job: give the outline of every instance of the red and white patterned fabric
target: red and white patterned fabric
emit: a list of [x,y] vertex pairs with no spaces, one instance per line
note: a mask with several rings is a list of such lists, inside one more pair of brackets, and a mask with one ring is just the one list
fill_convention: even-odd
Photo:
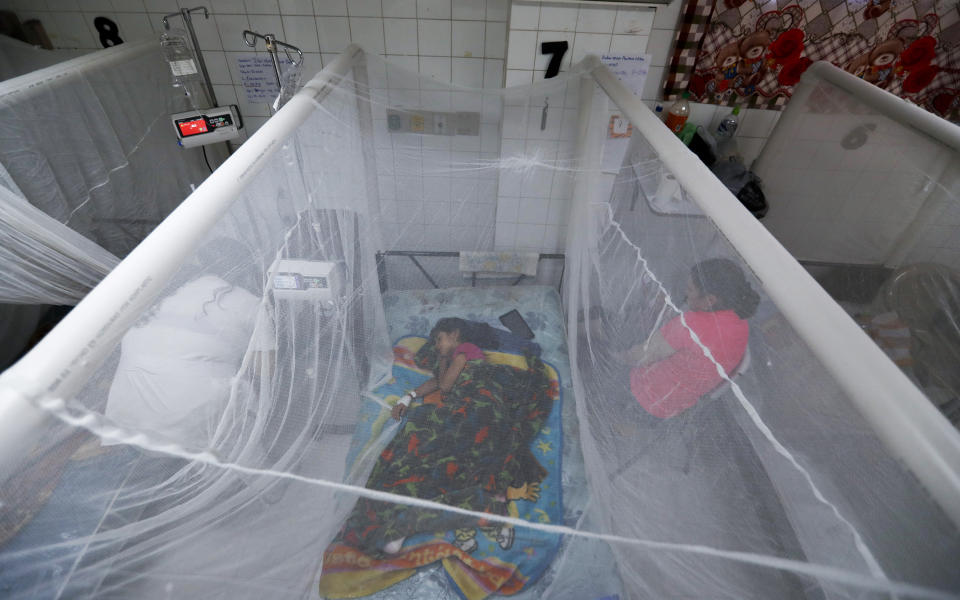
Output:
[[786,105],[801,74],[814,61],[825,60],[949,120],[960,123],[960,11],[955,3],[939,0],[865,0],[845,2],[838,0],[686,0],[663,96],[671,100],[687,89],[696,102],[778,109]]

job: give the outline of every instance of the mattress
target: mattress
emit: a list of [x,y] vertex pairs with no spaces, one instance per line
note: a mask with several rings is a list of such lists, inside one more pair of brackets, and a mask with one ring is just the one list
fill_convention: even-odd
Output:
[[[514,286],[478,288],[450,288],[431,290],[391,291],[384,294],[384,306],[391,339],[398,340],[410,336],[427,337],[438,318],[457,317],[486,323],[503,329],[498,316],[516,308],[535,334],[534,341],[542,347],[541,358],[555,369],[559,376],[563,400],[561,419],[564,433],[562,468],[563,524],[574,527],[581,521],[588,502],[588,492],[583,458],[580,449],[575,395],[572,388],[563,312],[558,294],[553,288],[544,286]],[[581,590],[575,596],[586,599],[623,596],[611,551],[607,545],[599,541],[565,537],[557,556],[542,577],[511,598],[531,599],[562,590],[564,596],[573,589]],[[461,597],[448,582],[440,565],[422,568],[413,576],[368,597],[376,599],[424,598],[455,599]]]

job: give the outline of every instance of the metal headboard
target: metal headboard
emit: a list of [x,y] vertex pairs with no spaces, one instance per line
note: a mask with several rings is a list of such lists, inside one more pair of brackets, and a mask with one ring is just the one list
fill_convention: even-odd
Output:
[[[435,289],[441,288],[418,259],[418,257],[435,257],[460,258],[460,252],[452,251],[418,251],[388,250],[377,252],[376,257],[377,269],[381,293],[388,290],[386,258],[390,256],[408,257]],[[557,288],[559,293],[562,286],[565,269],[565,253],[540,253],[537,261],[548,260],[564,260]],[[510,284],[515,286],[528,276],[521,274]],[[471,287],[476,287],[477,273],[473,272],[471,279]]]

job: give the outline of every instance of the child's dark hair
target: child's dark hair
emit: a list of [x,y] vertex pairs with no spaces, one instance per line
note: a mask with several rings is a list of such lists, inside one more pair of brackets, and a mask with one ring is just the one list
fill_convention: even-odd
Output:
[[430,337],[434,341],[438,333],[458,333],[460,341],[474,344],[479,347],[490,350],[497,349],[499,345],[498,339],[492,327],[483,323],[470,322],[456,317],[441,318],[431,330]]
[[715,296],[717,300],[713,310],[732,310],[741,318],[745,319],[753,316],[759,303],[760,298],[756,291],[751,287],[742,270],[737,264],[730,260],[721,258],[705,260],[691,268],[691,276],[693,283],[701,293]]

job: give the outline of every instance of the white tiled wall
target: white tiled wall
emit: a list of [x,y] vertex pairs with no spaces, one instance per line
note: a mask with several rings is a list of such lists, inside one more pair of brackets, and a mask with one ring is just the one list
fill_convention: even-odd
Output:
[[[653,7],[621,6],[542,2],[533,0],[514,0],[511,5],[506,81],[508,85],[523,84],[542,79],[549,57],[540,53],[540,43],[550,41],[567,41],[570,48],[563,60],[561,69],[566,69],[589,53],[621,53],[650,54],[652,61],[641,97],[653,109],[661,96],[662,83],[670,57],[682,0],[674,0],[669,5]],[[510,179],[502,179],[496,241],[498,246],[510,247],[516,244],[535,246],[542,229],[544,234],[541,248],[553,251],[556,238],[551,227],[565,228],[565,214],[558,220],[560,198],[551,198],[550,208],[544,209],[542,201],[510,187]],[[779,115],[777,111],[749,109],[741,111],[738,148],[748,167],[760,153]],[[690,122],[712,129],[731,108],[693,103]],[[504,132],[504,153],[519,146],[506,126]],[[537,147],[537,141],[526,139],[525,144]],[[609,174],[606,183],[612,186],[614,176]]]
[[[667,61],[681,1],[675,0],[670,6],[648,7],[540,2],[528,0],[514,0],[511,4],[506,80],[508,85],[528,84],[543,79],[550,56],[541,54],[540,47],[543,42],[568,41],[569,48],[560,65],[564,71],[590,53],[654,53],[654,61],[644,91],[644,98],[654,98]],[[539,130],[543,99],[535,99],[526,107],[505,107],[502,149],[502,157],[520,156],[527,161],[546,162],[553,168],[531,168],[501,175],[497,216],[496,245],[502,248],[516,247],[534,250],[553,251],[561,248],[565,240],[567,212],[572,193],[572,175],[561,168],[573,154],[573,137],[576,131],[576,93],[568,93],[558,98],[550,97],[546,131]]]
[[[568,85],[533,98],[519,97],[514,101],[508,97],[505,102],[502,127],[501,158],[503,166],[500,173],[495,243],[498,248],[517,248],[525,250],[552,251],[562,247],[566,236],[567,215],[572,195],[573,182],[572,173],[563,167],[570,164],[574,156],[575,137],[577,132],[577,84],[574,80]],[[545,121],[542,113],[545,102],[549,103]]]
[[[194,25],[220,104],[238,103],[250,134],[270,115],[266,104],[247,103],[236,66],[237,53],[250,52],[239,36],[247,28],[277,35],[305,51],[304,79],[309,79],[351,42],[356,42],[396,63],[436,78],[465,86],[495,88],[542,79],[549,57],[538,53],[541,42],[565,40],[570,44],[562,66],[564,70],[590,52],[650,53],[653,60],[641,98],[654,106],[669,58],[682,0],[652,7],[508,0],[4,0],[21,19],[40,18],[57,48],[100,49],[99,36],[92,26],[95,16],[105,15],[118,23],[121,38],[133,40],[157,35],[162,29],[162,15],[206,3],[211,12],[209,20],[195,14]],[[542,174],[513,189],[509,175],[499,196],[497,244],[511,247],[519,240],[532,247],[555,248],[562,240],[569,186],[559,185],[557,173],[548,187]],[[748,109],[741,117],[740,150],[749,164],[760,151],[778,113]],[[546,156],[562,156],[561,139],[541,140],[523,138],[524,151]],[[730,109],[695,104],[692,121],[709,127]],[[505,126],[501,152],[517,151],[518,131]],[[561,105],[551,103],[552,109],[565,110]]]
[[[759,155],[780,115],[780,111],[760,109],[741,109],[739,116],[740,124],[736,134],[736,138],[739,152],[748,168]],[[706,127],[711,132],[715,129],[721,119],[732,112],[732,108],[707,104],[691,103],[691,111],[690,122]],[[665,105],[664,112],[669,107]]]
[[[238,103],[250,134],[269,117],[267,104],[247,103],[236,66],[237,53],[252,51],[240,39],[244,28],[273,34],[305,51],[304,80],[309,79],[351,42],[358,42],[371,51],[387,55],[387,59],[427,73],[442,80],[470,86],[502,87],[509,0],[180,0],[82,0],[4,0],[22,21],[36,17],[43,23],[56,48],[100,49],[99,35],[92,26],[96,16],[105,16],[118,23],[120,38],[130,41],[158,35],[162,30],[162,17],[183,7],[208,6],[210,19],[194,14],[194,24],[219,104]],[[171,20],[175,28],[180,26],[179,16]]]
[[[385,74],[371,73],[372,97],[386,99],[385,103],[375,103],[373,108],[377,178],[385,244],[392,248],[429,250],[486,249],[492,245],[496,209],[497,171],[495,167],[500,145],[501,98],[496,94],[466,93],[438,87],[430,81],[390,65]],[[475,112],[481,114],[478,135],[422,135],[404,132],[390,132],[386,120],[386,107],[401,109]],[[449,70],[450,57],[420,57],[420,61],[447,61]],[[412,69],[418,65],[417,57],[409,57]],[[371,63],[372,71],[381,67],[384,63]],[[422,279],[414,270],[411,275],[415,281]],[[423,231],[429,226],[429,236]]]
[[[540,43],[550,41],[568,41],[569,47],[561,67],[563,71],[589,53],[597,54],[610,52],[613,46],[615,52],[645,53],[652,40],[661,45],[653,63],[656,68],[647,81],[659,80],[662,76],[682,0],[676,0],[670,5],[656,8],[625,5],[619,8],[609,5],[540,2],[527,0],[514,0],[511,4],[510,26],[507,63],[508,82],[530,82],[541,79],[550,56],[540,55]],[[644,98],[655,93],[656,84],[652,83],[644,93]]]

